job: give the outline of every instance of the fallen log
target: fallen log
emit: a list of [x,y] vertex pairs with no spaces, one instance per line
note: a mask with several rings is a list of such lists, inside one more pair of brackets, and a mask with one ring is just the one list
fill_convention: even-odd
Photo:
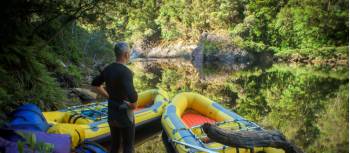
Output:
[[210,140],[221,143],[227,146],[233,147],[248,148],[252,149],[255,147],[270,147],[282,149],[287,153],[303,153],[303,151],[287,140],[285,139],[284,135],[276,131],[267,130],[255,131],[235,131],[223,129],[219,128],[218,126],[207,123],[205,123],[202,127],[204,132],[205,132]]

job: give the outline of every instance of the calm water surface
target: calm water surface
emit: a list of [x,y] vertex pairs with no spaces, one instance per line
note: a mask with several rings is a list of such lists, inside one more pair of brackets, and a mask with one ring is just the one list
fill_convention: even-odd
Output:
[[333,149],[324,152],[347,152],[348,144],[348,66],[307,65],[289,64],[266,62],[262,64],[256,63],[248,65],[244,64],[236,64],[208,63],[194,64],[190,60],[184,59],[145,59],[136,61],[133,66],[138,67],[137,71],[141,71],[142,75],[135,75],[144,81],[152,82],[144,86],[151,87],[161,87],[173,94],[183,91],[193,91],[198,92],[216,101],[217,101],[248,119],[254,121],[267,128],[277,129],[286,135],[286,137],[308,152],[319,152],[319,149],[324,147]]

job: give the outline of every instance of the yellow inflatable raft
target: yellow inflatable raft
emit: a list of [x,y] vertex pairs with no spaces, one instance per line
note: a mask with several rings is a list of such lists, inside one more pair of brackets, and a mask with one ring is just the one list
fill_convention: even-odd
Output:
[[181,93],[177,95],[172,99],[172,103],[167,106],[163,115],[161,122],[164,130],[163,135],[163,140],[167,148],[168,152],[176,152],[180,153],[195,152],[211,152],[240,153],[247,153],[263,151],[267,153],[284,153],[283,149],[278,149],[270,147],[254,147],[253,149],[230,147],[224,145],[216,142],[210,142],[200,126],[205,123],[210,123],[218,125],[219,127],[234,130],[264,130],[254,123],[249,121],[205,97],[199,94],[186,92],[188,93]]
[[[103,102],[99,103],[92,103],[84,105],[74,106],[61,110],[49,112],[43,112],[44,116],[48,122],[52,125],[48,131],[50,133],[67,134],[71,135],[72,139],[72,148],[76,147],[81,142],[86,139],[99,142],[103,140],[109,140],[110,134],[109,126],[107,120],[107,102]],[[137,107],[134,111],[135,117],[135,126],[136,130],[141,127],[147,126],[146,124],[150,123],[155,124],[160,124],[160,121],[163,110],[168,103],[168,98],[167,93],[161,90],[153,89],[142,92],[138,95]]]

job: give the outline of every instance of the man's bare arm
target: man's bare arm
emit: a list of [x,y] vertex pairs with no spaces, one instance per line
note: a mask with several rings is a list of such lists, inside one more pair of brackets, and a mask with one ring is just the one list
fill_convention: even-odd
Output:
[[137,105],[136,103],[132,103],[128,102],[129,107],[132,109],[136,109]]
[[95,86],[95,91],[99,94],[105,97],[105,98],[109,98],[109,94],[108,93],[102,85],[100,86]]

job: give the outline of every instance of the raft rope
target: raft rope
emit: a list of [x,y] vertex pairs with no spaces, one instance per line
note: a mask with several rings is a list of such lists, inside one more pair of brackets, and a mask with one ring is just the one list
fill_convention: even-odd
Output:
[[81,136],[78,130],[76,128],[75,131],[78,135],[78,139],[79,137],[78,142],[79,143],[83,142],[82,141]]
[[[105,108],[107,107],[108,103],[107,101],[102,101],[104,102],[99,102],[87,104],[78,105],[67,107],[66,110],[67,110],[73,113],[73,114],[77,114],[83,117],[83,118],[87,118],[92,120],[94,121],[103,120],[101,119],[106,119],[108,115],[106,112],[107,111],[101,111],[95,109],[100,106],[101,106]],[[157,92],[153,94],[155,94],[154,98],[158,97],[156,96],[161,96],[164,101],[169,102],[171,101],[166,97],[169,97],[163,94],[162,90],[157,90]],[[92,117],[81,113],[85,110],[89,110],[97,114],[101,114],[100,115],[99,117]],[[80,109],[78,112],[77,109]]]
[[[66,108],[65,110],[72,113],[69,118],[69,122],[71,122],[72,119],[74,124],[79,118],[85,118],[90,119],[94,121],[98,121],[102,120],[107,119],[108,115],[106,112],[106,110],[102,110],[100,111],[95,109],[98,107],[107,108],[108,102],[106,101],[102,102],[99,102],[87,104],[72,106]],[[169,100],[166,96],[159,92],[157,94],[158,96],[162,96],[164,101],[169,102]],[[101,128],[109,128],[109,125],[101,127],[98,127],[98,125],[96,126],[92,126],[88,128],[84,128],[82,129]],[[82,113],[84,111],[92,111],[93,113],[93,115],[92,116],[86,115]],[[100,116],[98,117],[94,117],[95,114],[100,114]]]
[[[73,115],[77,114],[83,117],[83,118],[87,118],[92,120],[94,121],[101,120],[107,118],[107,114],[104,110],[100,111],[95,109],[100,106],[104,108],[108,107],[106,102],[101,102],[103,103],[94,103],[82,105],[72,106],[65,109],[73,113]],[[98,114],[99,114],[99,117],[90,116],[88,115],[82,114],[83,111],[92,111],[93,113],[93,115]],[[77,109],[80,109],[78,112]],[[77,117],[76,119],[78,119]]]

